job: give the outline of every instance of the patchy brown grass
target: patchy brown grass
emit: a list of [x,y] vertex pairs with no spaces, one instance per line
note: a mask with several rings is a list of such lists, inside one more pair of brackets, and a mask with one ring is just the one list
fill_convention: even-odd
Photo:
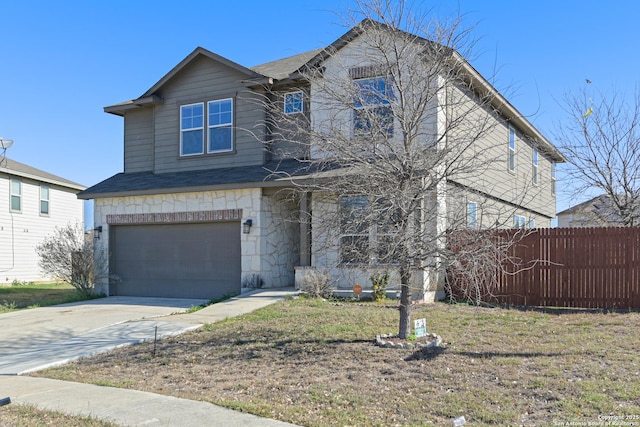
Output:
[[20,405],[13,404],[3,407],[0,411],[0,426],[7,427],[37,427],[54,426],[77,427],[116,427],[117,425],[109,422],[98,420],[94,418],[77,416],[66,415],[58,412],[40,410],[28,405]]
[[22,309],[40,307],[85,300],[93,298],[96,296],[88,296],[78,291],[70,284],[62,283],[44,283],[22,282],[15,282],[13,285],[0,285],[0,313],[8,312]]
[[339,303],[301,298],[282,302],[241,317],[206,326],[197,331],[161,341],[154,356],[152,342],[133,346],[39,373],[48,377],[136,389],[191,399],[200,400],[306,426],[450,425],[453,418],[464,415],[470,425],[543,425],[597,422],[608,416],[619,416],[640,424],[640,313],[611,313],[580,311],[529,311],[442,304],[415,307],[413,318],[426,317],[428,331],[441,335],[447,347],[432,352],[378,348],[372,342],[376,334],[396,331],[398,310],[377,303]]

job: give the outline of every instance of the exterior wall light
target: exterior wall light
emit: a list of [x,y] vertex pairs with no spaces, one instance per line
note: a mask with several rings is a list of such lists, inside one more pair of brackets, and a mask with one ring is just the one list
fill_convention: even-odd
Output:
[[242,225],[242,233],[245,234],[249,234],[252,226],[252,219],[247,219]]
[[94,239],[100,239],[100,238],[103,228],[102,226],[98,226],[93,229],[94,235]]

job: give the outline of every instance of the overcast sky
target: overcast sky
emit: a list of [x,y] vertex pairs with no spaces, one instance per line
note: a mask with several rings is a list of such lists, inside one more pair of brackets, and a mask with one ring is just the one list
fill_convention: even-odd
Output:
[[[196,47],[201,46],[245,66],[255,65],[328,45],[347,31],[341,18],[353,5],[350,0],[244,1],[225,2],[210,0],[172,1],[122,0],[100,1],[4,1],[0,6],[2,35],[0,39],[0,136],[14,140],[15,144],[7,153],[8,157],[88,186],[123,170],[123,119],[103,112],[103,107],[140,96]],[[587,78],[597,90],[635,91],[640,67],[639,42],[640,2],[632,0],[603,1],[549,0],[528,1],[445,0],[415,2],[444,15],[459,9],[467,25],[475,27],[474,36],[480,40],[470,61],[484,76],[498,76],[492,83],[551,140],[553,126],[561,125],[563,113],[558,103],[566,92],[582,89]],[[561,210],[576,202],[561,193],[556,207]],[[559,167],[559,190],[570,187]]]

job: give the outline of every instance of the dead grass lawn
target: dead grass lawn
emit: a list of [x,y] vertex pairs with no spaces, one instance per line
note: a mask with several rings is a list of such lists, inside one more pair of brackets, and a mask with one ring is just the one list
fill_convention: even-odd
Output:
[[376,333],[395,332],[399,313],[388,304],[336,302],[299,298],[278,303],[251,314],[204,327],[200,330],[162,341],[153,357],[153,343],[136,345],[39,373],[48,377],[142,390],[209,402],[305,426],[350,426],[451,425],[451,420],[463,414],[470,425],[544,425],[597,422],[608,416],[626,417],[640,426],[640,313],[565,312],[550,312],[481,308],[441,303],[414,309],[414,318],[426,317],[428,331],[442,335],[446,348],[431,352],[379,348],[372,343]]

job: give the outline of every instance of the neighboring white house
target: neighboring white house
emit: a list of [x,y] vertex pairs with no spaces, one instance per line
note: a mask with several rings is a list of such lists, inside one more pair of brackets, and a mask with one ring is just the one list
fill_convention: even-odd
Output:
[[55,228],[71,223],[83,224],[84,202],[75,196],[87,187],[7,158],[2,158],[0,165],[0,207],[0,284],[10,284],[14,281],[48,281],[53,279],[44,275],[38,265],[38,259],[35,248],[47,236],[53,233]]

